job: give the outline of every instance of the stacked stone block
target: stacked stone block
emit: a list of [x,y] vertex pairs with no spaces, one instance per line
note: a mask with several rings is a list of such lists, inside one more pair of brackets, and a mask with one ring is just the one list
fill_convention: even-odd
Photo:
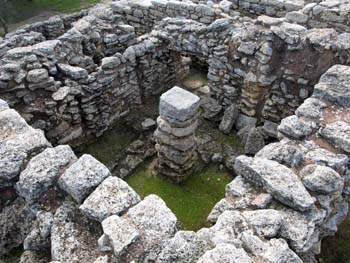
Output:
[[160,116],[157,121],[158,125],[155,135],[157,142],[156,148],[158,152],[158,159],[156,168],[160,174],[169,178],[173,181],[179,183],[185,180],[192,172],[197,159],[196,148],[195,132],[198,125],[198,119],[199,97],[181,88],[175,86],[170,90],[163,94],[160,99],[160,107],[159,105]]

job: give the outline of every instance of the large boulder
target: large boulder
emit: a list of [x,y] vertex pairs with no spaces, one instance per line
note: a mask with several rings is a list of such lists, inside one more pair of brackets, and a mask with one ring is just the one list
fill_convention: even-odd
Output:
[[120,256],[120,254],[124,252],[130,244],[134,243],[140,236],[136,228],[126,220],[116,215],[113,215],[104,220],[102,224],[104,235],[100,239],[104,245],[110,246],[111,249],[116,257]]
[[338,121],[330,124],[327,124],[325,128],[321,129],[320,134],[325,139],[336,147],[348,153],[350,153],[350,125],[347,123],[342,121]]
[[177,220],[175,216],[167,206],[164,201],[155,195],[149,195],[142,201],[133,207],[129,209],[127,213],[122,217],[136,228],[140,235],[139,239],[127,249],[127,253],[123,256],[127,258],[142,261],[155,260],[159,254],[164,243],[168,240],[173,237],[177,229]]
[[53,148],[49,148],[44,151],[31,159],[26,168],[20,175],[19,180],[16,185],[16,188],[20,196],[22,196],[27,202],[31,202],[36,200],[52,186],[54,185],[59,177],[69,165],[76,161],[77,159],[74,153],[71,148],[67,145],[63,145]]
[[313,128],[315,128],[315,123],[313,122],[301,120],[301,119],[294,115],[283,119],[278,127],[278,131],[284,135],[291,138],[301,140],[299,139],[303,139],[308,136],[313,132]]
[[88,220],[85,216],[80,213],[78,208],[73,204],[67,202],[58,208],[54,216],[53,223],[51,230],[51,252],[52,260],[55,261],[76,263],[85,262],[93,262],[99,255],[97,243],[98,243],[98,239],[102,234],[102,230],[100,224]]
[[344,180],[337,172],[330,168],[325,166],[315,165],[309,165],[304,167],[300,174],[302,177],[303,184],[310,190],[322,194],[330,194],[334,192],[341,192],[344,186]]
[[96,189],[84,202],[80,207],[80,211],[90,218],[101,222],[111,215],[120,215],[124,213],[132,206],[136,204],[141,200],[138,194],[125,182],[122,179],[112,176],[105,179]]
[[237,174],[242,176],[257,185],[261,186],[275,198],[284,204],[300,211],[304,211],[310,209],[316,201],[308,192],[296,174],[290,169],[285,166],[273,161],[261,157],[252,158],[244,156],[240,156],[236,158],[235,166],[235,170]]
[[110,175],[110,172],[106,166],[105,166],[90,155],[84,154],[79,160],[69,167],[59,179],[60,187],[73,197],[78,203],[81,203],[101,182]]

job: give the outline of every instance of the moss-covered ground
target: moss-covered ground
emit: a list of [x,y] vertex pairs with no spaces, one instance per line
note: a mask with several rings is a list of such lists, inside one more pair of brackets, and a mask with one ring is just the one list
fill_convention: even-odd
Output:
[[233,178],[229,172],[219,170],[214,166],[204,168],[193,174],[183,183],[179,185],[172,183],[166,179],[155,176],[152,173],[154,161],[142,166],[133,174],[126,178],[127,183],[131,186],[143,197],[151,194],[155,194],[159,196],[165,201],[167,205],[175,214],[182,225],[181,229],[188,230],[197,230],[207,225],[206,219],[214,205],[222,198],[224,197],[225,187]]
[[132,141],[138,137],[132,132],[132,130],[123,126],[117,126],[112,128],[94,141],[87,144],[79,147],[75,150],[79,156],[81,153],[90,154],[107,166],[110,167],[112,166],[114,162],[120,160],[125,154],[126,148],[130,145]]

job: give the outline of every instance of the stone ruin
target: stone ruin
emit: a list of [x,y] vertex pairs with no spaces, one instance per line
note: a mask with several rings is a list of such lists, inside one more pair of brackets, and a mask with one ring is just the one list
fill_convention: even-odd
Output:
[[[346,217],[348,211],[350,132],[350,30],[349,26],[350,2],[346,0],[319,1],[263,0],[181,1],[170,0],[134,1],[119,0],[71,15],[53,17],[47,21],[28,25],[5,36],[0,42],[0,213],[0,255],[20,246],[25,249],[20,262],[155,262],[159,263],[216,262],[316,262],[322,239],[336,233],[338,224]],[[226,188],[226,194],[214,207],[208,218],[213,225],[195,232],[179,230],[176,217],[161,198],[152,194],[142,200],[130,186],[93,157],[85,154],[78,158],[70,147],[99,136],[135,109],[141,111],[146,100],[160,95],[182,81],[188,73],[188,57],[196,57],[206,62],[208,69],[206,95],[200,102],[206,116],[210,117],[224,110],[219,129],[229,134],[233,127],[244,135],[246,156],[230,156],[231,165],[237,176]],[[162,111],[162,102],[156,135],[159,145],[159,171],[164,172],[164,163],[170,160],[172,172],[177,171],[181,158],[194,160],[197,152],[182,148],[185,156],[178,156],[171,144],[183,140],[179,134],[189,133],[185,140],[192,140],[195,127],[195,107],[190,112]],[[262,136],[262,132],[279,141],[267,145],[247,142]],[[38,258],[40,250],[50,254],[43,260]],[[178,131],[175,123],[179,122],[185,125]],[[182,180],[186,172],[174,175]]]

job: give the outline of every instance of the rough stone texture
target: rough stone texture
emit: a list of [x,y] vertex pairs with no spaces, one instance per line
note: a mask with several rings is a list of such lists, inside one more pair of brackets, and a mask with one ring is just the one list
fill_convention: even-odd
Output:
[[[345,218],[348,209],[346,198],[349,193],[348,157],[342,151],[348,152],[347,141],[349,94],[349,41],[348,4],[343,1],[297,1],[287,0],[259,1],[243,0],[227,2],[133,1],[120,1],[103,4],[77,14],[55,17],[46,21],[28,25],[0,39],[0,96],[25,117],[26,121],[0,100],[0,187],[12,188],[30,160],[50,145],[41,131],[31,128],[26,122],[45,131],[52,142],[62,144],[100,135],[133,109],[151,97],[162,93],[183,79],[188,71],[188,57],[196,56],[206,61],[208,68],[208,83],[201,104],[205,118],[219,122],[219,114],[235,103],[241,112],[235,123],[235,128],[243,133],[265,120],[277,122],[288,116],[279,129],[284,141],[265,147],[245,165],[245,179],[240,175],[227,188],[226,196],[214,208],[209,218],[214,225],[194,233],[188,232],[176,234],[176,218],[159,198],[152,196],[132,207],[120,218],[136,229],[140,237],[125,247],[117,260],[109,253],[103,257],[97,249],[97,240],[103,233],[99,223],[90,221],[74,206],[65,204],[57,210],[51,232],[52,261],[58,259],[62,262],[106,262],[119,260],[123,262],[177,262],[197,262],[201,256],[207,262],[252,260],[262,262],[313,262],[322,238],[336,233],[338,224]],[[31,225],[32,217],[16,216],[26,204],[15,205],[18,199],[1,208],[0,220],[22,219],[25,223],[3,227],[8,238],[2,239],[11,247],[25,241],[26,246],[45,246],[49,224],[43,224],[37,212],[37,221]],[[194,117],[183,122],[173,121],[173,126],[163,125],[160,137],[175,149],[189,150],[193,145],[193,139],[186,139],[195,129]],[[84,186],[70,184],[69,194],[75,193],[82,202],[107,176],[104,172],[93,180],[76,180]],[[74,174],[87,179],[90,171],[106,171],[91,157],[88,163],[81,166]],[[188,155],[164,148],[158,149],[172,157],[173,170],[179,169],[173,162],[193,164]],[[266,136],[276,137],[275,129],[257,128]],[[99,243],[107,253],[111,248],[103,237]],[[245,17],[235,10],[248,10],[252,17]],[[311,199],[308,189],[318,203],[309,206]],[[54,195],[53,207],[45,208],[55,210],[56,200]],[[170,135],[183,138],[175,142]],[[130,158],[133,167],[139,160]],[[212,159],[221,160],[219,154]],[[31,209],[39,209],[36,203]]]
[[197,157],[196,149],[197,145],[195,136],[195,132],[198,125],[198,119],[199,97],[187,91],[177,87],[175,87],[161,95],[159,108],[160,116],[157,121],[158,127],[154,134],[157,142],[156,149],[158,152],[158,158],[156,168],[159,173],[169,178],[174,182],[179,183],[187,179],[188,177],[193,171]]
[[90,155],[84,154],[79,160],[69,167],[59,179],[59,183],[60,187],[73,197],[78,203],[82,203],[87,196],[106,178],[110,176],[110,172],[105,166]]
[[175,216],[167,206],[164,201],[155,195],[149,195],[142,201],[135,206],[129,209],[127,213],[122,218],[127,221],[136,228],[140,236],[140,237],[137,243],[127,249],[127,255],[135,260],[155,260],[159,254],[162,246],[167,240],[174,236],[176,230],[177,220]]
[[51,187],[55,184],[59,177],[65,170],[71,164],[77,160],[75,155],[69,146],[64,145],[53,148],[47,149],[38,155],[31,159],[26,168],[20,175],[19,180],[16,185],[16,188],[20,196],[22,196],[29,203],[37,199]]
[[326,139],[328,141],[333,144],[338,148],[348,153],[350,152],[350,125],[347,123],[340,121],[329,124],[327,124],[325,128],[320,131],[320,135]]
[[344,180],[337,172],[330,168],[325,166],[313,165],[309,165],[304,167],[300,174],[302,177],[303,183],[309,190],[323,194],[329,194],[333,192],[341,192],[344,186]]
[[[236,158],[235,169],[236,172],[254,183],[261,186],[269,192],[278,200],[284,204],[300,211],[304,211],[310,209],[313,205],[315,201],[306,190],[299,178],[293,171],[282,165],[274,161],[271,161],[267,159],[257,157],[253,159],[248,157],[241,156]],[[293,188],[293,191],[288,190]]]
[[23,246],[24,250],[31,250],[40,252],[45,251],[45,250],[50,248],[50,241],[51,229],[53,221],[53,217],[52,213],[43,211],[41,211],[36,214],[37,219],[36,221],[36,225],[31,231],[24,241]]
[[234,245],[230,244],[219,244],[213,249],[206,252],[198,261],[198,263],[214,263],[218,262],[233,263],[252,263],[254,262],[247,254],[244,249],[237,249]]
[[123,180],[116,177],[112,177],[110,176],[101,183],[89,196],[80,207],[81,212],[90,218],[101,222],[111,215],[120,215],[126,212],[130,207],[136,205],[140,200],[139,195],[125,182]]
[[[54,216],[51,232],[51,252],[52,260],[56,261],[77,263],[80,262],[93,262],[99,255],[97,244],[98,237],[102,234],[102,232],[99,225],[91,223],[87,218],[80,214],[78,209],[73,204],[65,203],[60,207],[59,207]],[[90,229],[94,229],[94,231],[90,231]]]
[[5,254],[9,252],[13,249],[21,245],[30,231],[35,220],[35,216],[27,205],[19,198],[18,198],[0,211],[0,228],[1,232],[0,241],[0,254]]
[[233,104],[225,110],[223,117],[219,126],[219,129],[223,132],[227,134],[231,131],[238,115],[238,107],[234,104]]
[[177,87],[173,87],[173,88],[161,95],[160,100],[159,110],[160,116],[172,124],[172,121],[177,122],[182,122],[192,118],[197,113],[199,106],[199,97],[181,88]]
[[124,219],[116,215],[114,215],[109,217],[102,222],[102,225],[105,237],[110,245],[114,253],[117,257],[121,255],[123,251],[125,251],[129,245],[136,241],[140,237],[138,232],[133,225],[131,225]]

